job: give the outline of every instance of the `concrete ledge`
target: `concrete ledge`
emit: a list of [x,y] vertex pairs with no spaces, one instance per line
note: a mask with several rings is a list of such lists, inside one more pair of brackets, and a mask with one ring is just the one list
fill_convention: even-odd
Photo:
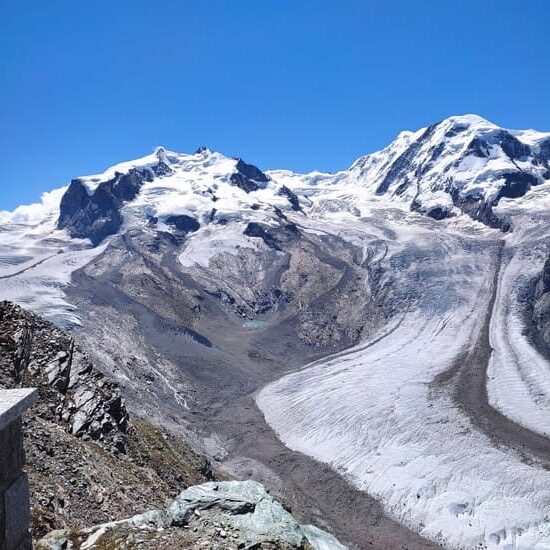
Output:
[[38,398],[38,393],[36,389],[15,389],[11,390],[0,390],[0,550],[30,550],[32,546],[29,530],[30,510],[29,485],[27,476],[23,470],[25,460],[23,444],[22,415]]
[[16,419],[22,416],[23,412],[38,400],[38,393],[36,389],[32,388],[20,388],[22,389],[0,390],[0,431],[4,429]]
[[14,549],[27,548],[29,536],[30,510],[29,505],[30,499],[28,478],[24,472],[4,494],[5,526],[5,543],[7,549]]

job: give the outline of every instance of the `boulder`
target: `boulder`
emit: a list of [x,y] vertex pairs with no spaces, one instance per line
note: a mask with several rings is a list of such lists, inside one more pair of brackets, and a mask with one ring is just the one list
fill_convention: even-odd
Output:
[[[115,540],[122,547],[139,533],[143,548],[173,548],[177,547],[193,549],[205,547],[235,550],[242,548],[292,550],[346,550],[344,546],[330,534],[312,525],[300,525],[288,510],[268,493],[264,486],[252,480],[240,481],[210,482],[190,487],[179,494],[167,510],[152,510],[127,519],[99,525],[71,533],[74,549],[87,548],[97,543],[98,547],[108,547]],[[56,531],[48,535],[38,543],[38,548],[53,550],[59,548],[59,544],[67,539],[67,533]]]

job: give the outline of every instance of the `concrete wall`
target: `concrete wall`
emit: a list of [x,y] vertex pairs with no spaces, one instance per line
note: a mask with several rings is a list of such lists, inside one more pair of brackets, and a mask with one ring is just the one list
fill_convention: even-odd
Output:
[[25,459],[23,447],[22,414],[37,398],[36,390],[18,389],[16,390],[0,390],[0,550],[26,550],[32,547],[29,531],[30,509],[28,478],[23,470]]

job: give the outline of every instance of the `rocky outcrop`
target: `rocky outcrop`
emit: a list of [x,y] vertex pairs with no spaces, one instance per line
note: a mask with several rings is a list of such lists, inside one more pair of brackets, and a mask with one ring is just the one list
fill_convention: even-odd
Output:
[[255,191],[265,186],[269,179],[263,172],[254,165],[248,164],[241,159],[238,159],[236,166],[237,171],[230,176],[230,182],[248,193]]
[[89,194],[85,185],[78,179],[72,180],[60,203],[60,213],[57,226],[60,229],[66,229],[73,238],[88,238],[94,246],[98,244],[106,237],[117,232],[122,223],[122,217],[120,209],[124,201],[135,197],[144,179],[141,173],[136,170],[131,170],[127,175],[118,174],[111,180],[99,184],[93,193]]
[[165,222],[169,225],[173,226],[179,231],[184,233],[188,233],[197,231],[200,227],[199,222],[194,218],[190,216],[186,215],[174,215],[166,218]]
[[226,482],[212,482],[190,487],[179,494],[167,509],[150,511],[125,520],[104,524],[74,532],[54,532],[40,541],[37,547],[46,550],[89,548],[92,544],[115,549],[132,547],[138,535],[141,548],[161,549],[176,548],[187,548],[191,550],[207,547],[222,550],[252,549],[309,550],[346,550],[332,535],[310,525],[300,525],[288,511],[279,502],[269,495],[263,485],[253,481],[230,481]]
[[139,192],[144,182],[151,181],[155,177],[161,177],[171,174],[172,170],[167,163],[164,150],[160,147],[156,153],[159,162],[148,168],[132,168],[126,173],[116,172],[114,178],[100,183],[92,193],[81,180],[77,179],[72,180],[60,203],[60,212],[57,225],[58,229],[66,229],[72,237],[89,239],[94,246],[100,243],[108,236],[117,232],[121,226],[123,220],[121,209],[125,203],[134,199]]
[[37,386],[40,396],[31,413],[24,416],[22,428],[30,487],[32,535],[35,540],[53,529],[78,528],[96,523],[120,519],[154,506],[166,506],[174,494],[188,486],[214,478],[209,461],[192,448],[183,437],[177,437],[135,417],[130,421],[118,388],[99,373],[69,335],[42,319],[8,302],[0,302],[0,388],[17,388],[23,385]]
[[55,418],[70,434],[95,440],[111,450],[123,451],[128,427],[128,414],[118,388],[93,367],[87,356],[75,343],[73,338],[46,321],[9,302],[0,302],[0,384],[7,388],[24,379],[28,385],[39,387],[45,393]]
[[273,232],[271,231],[269,226],[255,222],[249,222],[243,233],[249,237],[257,238],[261,238],[267,246],[275,250],[281,250],[277,237],[273,235]]
[[279,251],[300,237],[300,233],[296,225],[292,223],[284,223],[278,227],[274,227],[269,225],[255,222],[249,222],[246,227],[243,233],[248,237],[259,238],[270,248]]
[[288,200],[291,206],[294,211],[300,211],[301,209],[299,199],[297,195],[291,190],[287,186],[283,185],[278,193],[281,196],[285,196]]
[[537,283],[535,291],[535,299],[533,315],[539,343],[546,353],[550,353],[550,257],[548,257],[544,265],[543,270]]

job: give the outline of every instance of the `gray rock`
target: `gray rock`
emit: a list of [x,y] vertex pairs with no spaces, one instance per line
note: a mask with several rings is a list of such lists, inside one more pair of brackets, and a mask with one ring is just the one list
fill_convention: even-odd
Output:
[[535,325],[537,341],[540,346],[545,353],[550,354],[550,257],[548,257],[544,265],[542,272],[536,285],[535,294],[535,299],[533,307],[533,320]]
[[[98,525],[72,534],[82,541],[79,547],[83,548],[100,542],[103,536],[109,537],[111,531],[119,541],[123,537],[130,547],[136,530],[154,532],[149,538],[150,548],[156,548],[155,540],[162,541],[166,536],[177,537],[177,530],[181,528],[181,533],[191,537],[196,545],[190,546],[187,538],[185,548],[198,548],[206,545],[211,548],[276,548],[290,550],[345,550],[345,546],[341,545],[333,536],[312,525],[301,526],[280,503],[268,494],[264,486],[254,481],[242,481],[212,482],[190,487],[179,494],[166,511],[154,510],[123,520]],[[64,531],[50,534],[39,542],[39,549],[58,550],[60,541],[65,540],[67,535]]]
[[17,365],[10,382],[19,380],[24,373],[31,375],[33,384],[44,390],[48,388],[52,393],[48,395],[51,407],[59,421],[66,424],[68,432],[81,437],[86,436],[102,442],[109,449],[119,451],[124,450],[124,436],[128,429],[129,416],[117,386],[110,382],[99,372],[93,369],[92,365],[86,354],[77,346],[72,338],[53,325],[9,302],[0,302],[0,338],[4,341],[9,342],[11,346],[3,346],[3,360],[6,364]]

